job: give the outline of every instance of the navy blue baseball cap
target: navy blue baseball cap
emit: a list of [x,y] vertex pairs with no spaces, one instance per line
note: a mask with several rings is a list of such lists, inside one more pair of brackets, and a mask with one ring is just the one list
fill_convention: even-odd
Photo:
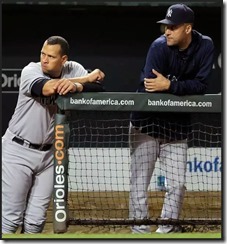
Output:
[[168,8],[165,19],[161,20],[156,23],[159,23],[169,25],[177,25],[185,23],[193,23],[194,21],[194,14],[193,10],[184,4],[174,4]]

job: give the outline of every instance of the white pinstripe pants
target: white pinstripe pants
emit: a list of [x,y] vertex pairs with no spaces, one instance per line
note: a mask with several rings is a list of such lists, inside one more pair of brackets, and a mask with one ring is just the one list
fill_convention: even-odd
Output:
[[182,208],[183,201],[185,190],[185,178],[187,154],[187,144],[186,140],[166,143],[160,139],[156,139],[140,132],[131,126],[130,129],[130,142],[131,164],[130,192],[129,207],[129,218],[136,219],[140,219],[149,218],[147,198],[147,192],[158,156],[160,160],[160,165],[166,172],[166,184],[167,182],[166,192],[161,214],[161,218],[166,219],[172,218],[173,219],[178,219]]

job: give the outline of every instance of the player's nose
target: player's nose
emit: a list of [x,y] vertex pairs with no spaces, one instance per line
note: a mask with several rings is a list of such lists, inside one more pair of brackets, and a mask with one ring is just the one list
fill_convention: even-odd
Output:
[[44,56],[43,58],[42,56],[42,61],[46,63],[47,63],[49,59],[48,60],[48,56]]

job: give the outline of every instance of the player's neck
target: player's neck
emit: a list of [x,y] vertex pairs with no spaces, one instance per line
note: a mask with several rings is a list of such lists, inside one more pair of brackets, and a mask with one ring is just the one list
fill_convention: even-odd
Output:
[[189,34],[188,38],[187,38],[178,46],[179,50],[179,51],[183,51],[187,49],[189,46],[192,40],[191,34],[190,36]]

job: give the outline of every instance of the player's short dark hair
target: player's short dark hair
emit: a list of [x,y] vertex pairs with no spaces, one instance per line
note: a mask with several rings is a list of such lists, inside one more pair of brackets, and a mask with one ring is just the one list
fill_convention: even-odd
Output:
[[59,36],[52,36],[50,37],[46,40],[46,41],[48,45],[54,45],[59,44],[61,47],[61,54],[64,55],[68,55],[69,53],[69,45],[67,41],[63,37]]

